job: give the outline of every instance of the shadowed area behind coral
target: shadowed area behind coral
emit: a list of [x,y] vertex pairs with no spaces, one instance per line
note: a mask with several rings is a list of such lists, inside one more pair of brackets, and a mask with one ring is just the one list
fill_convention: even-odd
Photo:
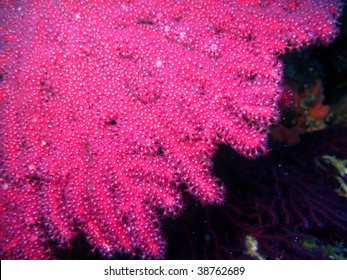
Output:
[[222,145],[214,158],[216,175],[222,178],[227,187],[228,199],[223,207],[214,206],[203,208],[197,205],[190,205],[181,218],[168,224],[166,230],[170,236],[167,257],[171,259],[248,259],[252,258],[281,259],[307,259],[346,258],[347,214],[347,198],[337,195],[339,187],[337,176],[346,181],[346,174],[343,179],[334,167],[322,158],[325,154],[338,159],[347,159],[347,149],[344,145],[347,141],[347,128],[334,130],[326,130],[314,133],[303,135],[299,145],[291,147],[285,147],[274,143],[273,149],[266,157],[255,160],[247,160],[238,155],[229,148]]

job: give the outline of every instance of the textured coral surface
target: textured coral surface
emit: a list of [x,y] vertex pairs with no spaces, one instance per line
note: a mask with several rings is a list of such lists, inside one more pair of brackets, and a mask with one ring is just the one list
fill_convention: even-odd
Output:
[[224,186],[210,174],[211,160],[218,144],[226,144],[247,157],[255,157],[266,152],[267,128],[278,119],[277,103],[281,95],[280,83],[282,66],[276,56],[288,50],[317,42],[328,43],[336,36],[335,20],[339,12],[339,1],[265,1],[101,1],[0,1],[0,169],[0,200],[1,208],[0,245],[2,258],[27,258],[36,259],[53,257],[50,244],[66,248],[78,234],[84,234],[89,243],[105,256],[121,252],[147,257],[159,258],[164,256],[165,241],[160,232],[160,218],[176,215],[182,207],[182,191],[190,193],[203,204],[223,202]]

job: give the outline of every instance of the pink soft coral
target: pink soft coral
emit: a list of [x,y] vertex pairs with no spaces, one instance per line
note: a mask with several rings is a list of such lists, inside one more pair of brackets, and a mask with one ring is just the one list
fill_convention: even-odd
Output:
[[162,216],[175,215],[182,207],[180,185],[203,203],[220,203],[223,199],[223,186],[210,174],[211,158],[220,142],[228,144],[247,157],[254,157],[266,152],[267,128],[278,119],[277,102],[281,94],[280,82],[282,66],[276,55],[317,41],[329,43],[337,33],[335,22],[339,8],[338,0],[317,1],[124,1],[16,1],[16,5],[7,0],[1,4],[1,82],[0,95],[1,190],[0,194],[1,212],[0,245],[2,258],[51,258],[49,245],[52,240],[65,247],[79,232],[83,232],[90,243],[104,255],[110,255],[116,252],[137,253],[145,257],[163,258],[165,242],[160,233],[159,220]]

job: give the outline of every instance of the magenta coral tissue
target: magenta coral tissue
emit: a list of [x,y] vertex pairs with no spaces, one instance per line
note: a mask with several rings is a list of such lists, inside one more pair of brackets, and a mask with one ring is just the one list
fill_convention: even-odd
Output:
[[2,259],[43,259],[56,258],[50,244],[66,249],[77,236],[84,235],[89,244],[106,257],[121,253],[147,258],[161,258],[165,256],[166,241],[161,234],[160,220],[177,215],[183,207],[182,192],[189,193],[203,204],[223,203],[224,187],[211,173],[211,159],[220,143],[228,145],[245,157],[254,158],[267,152],[267,128],[277,121],[279,113],[277,103],[281,96],[282,65],[278,58],[279,54],[315,43],[328,44],[339,33],[335,23],[342,7],[337,0],[264,1],[147,1],[24,1],[0,1],[0,206],[0,255]]

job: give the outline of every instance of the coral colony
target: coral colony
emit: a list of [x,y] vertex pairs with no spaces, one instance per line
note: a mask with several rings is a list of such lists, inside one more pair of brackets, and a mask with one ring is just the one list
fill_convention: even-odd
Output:
[[337,34],[336,20],[342,10],[338,0],[269,1],[265,0],[199,1],[101,1],[0,1],[1,38],[0,67],[0,195],[1,211],[0,242],[1,258],[47,259],[55,257],[52,247],[68,248],[76,237],[82,234],[90,245],[105,258],[120,253],[146,258],[164,258],[167,243],[161,232],[161,219],[176,216],[184,206],[182,195],[188,193],[203,205],[223,203],[225,195],[224,185],[211,174],[213,156],[219,144],[228,145],[247,158],[254,158],[267,153],[267,132],[270,125],[276,123],[279,114],[278,103],[283,91],[281,87],[282,67],[277,55],[315,43],[329,44]]

